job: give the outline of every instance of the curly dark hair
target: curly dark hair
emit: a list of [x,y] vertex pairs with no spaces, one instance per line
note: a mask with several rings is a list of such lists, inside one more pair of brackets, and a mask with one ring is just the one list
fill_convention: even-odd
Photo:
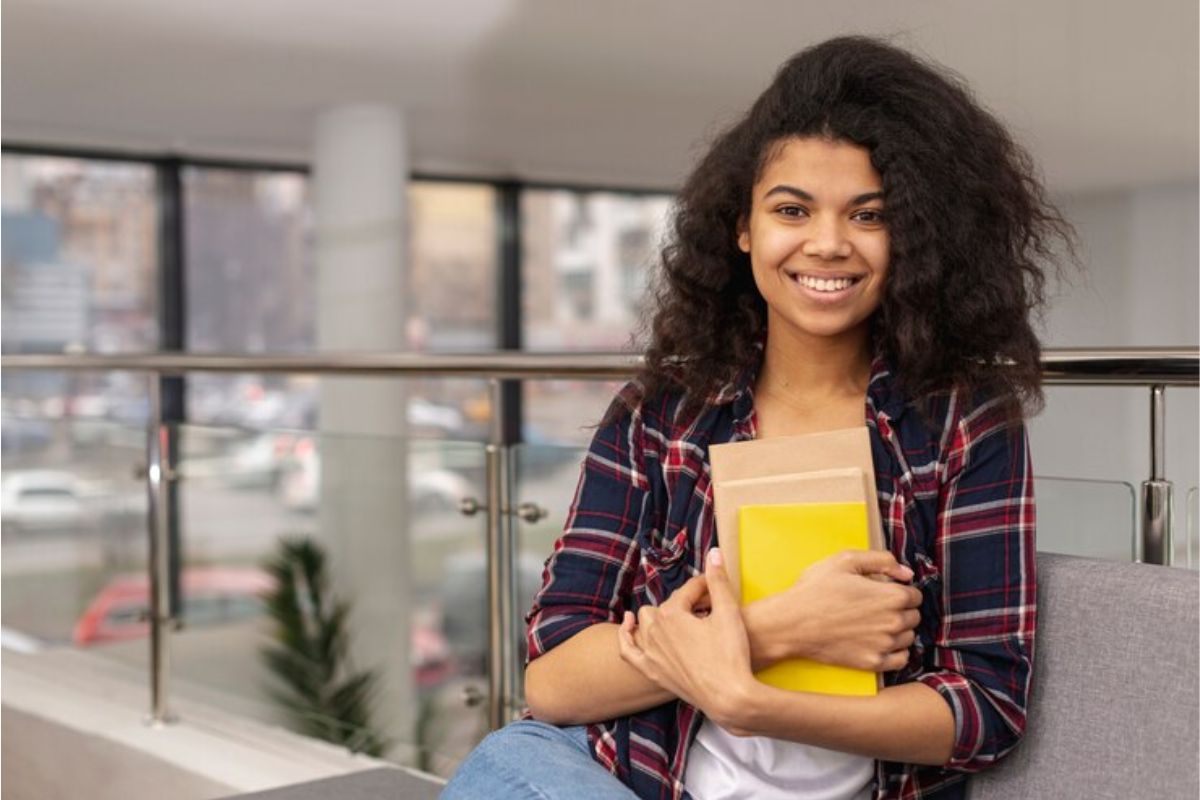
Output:
[[880,40],[854,36],[831,39],[802,51],[785,63],[745,116],[717,138],[677,196],[672,234],[664,247],[651,298],[652,316],[642,335],[647,359],[636,380],[644,396],[672,386],[685,392],[684,406],[695,410],[760,356],[759,344],[765,334],[766,306],[754,283],[748,255],[737,248],[739,221],[749,217],[753,185],[781,142],[789,138],[819,136],[863,146],[881,177],[891,245],[889,272],[881,305],[871,320],[874,346],[892,367],[903,390],[916,402],[953,389],[1004,397],[1017,415],[1041,408],[1040,345],[1030,321],[1044,302],[1045,264],[1056,264],[1056,241],[1074,261],[1074,230],[1048,201],[1032,161],[996,118],[981,107],[960,78]]

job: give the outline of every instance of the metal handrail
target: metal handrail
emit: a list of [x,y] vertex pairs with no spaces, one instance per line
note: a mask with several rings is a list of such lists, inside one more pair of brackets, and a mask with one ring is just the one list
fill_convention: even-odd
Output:
[[[253,355],[154,353],[124,354],[16,354],[0,356],[0,369],[150,372],[150,421],[147,440],[150,557],[148,563],[151,588],[151,723],[162,724],[173,719],[167,700],[168,631],[171,624],[166,579],[172,544],[166,528],[172,500],[166,484],[177,478],[168,458],[167,431],[157,377],[195,372],[237,372],[398,377],[402,376],[477,378],[492,381],[493,423],[503,414],[501,381],[527,379],[621,380],[630,377],[642,363],[640,355],[611,353],[537,353],[502,351],[467,354],[330,353],[306,355]],[[1169,386],[1200,386],[1200,347],[1173,348],[1106,348],[1046,350],[1042,356],[1043,380],[1047,385],[1138,386],[1151,388],[1150,478],[1142,484],[1142,535],[1138,541],[1142,560],[1168,564],[1172,554],[1173,485],[1161,474],[1165,451],[1165,388]],[[496,423],[488,449],[487,467],[489,642],[489,723],[496,729],[513,717],[519,669],[513,644],[515,629],[513,602],[515,587],[513,516],[519,514],[512,501],[511,451]]]
[[[193,372],[231,372],[448,377],[495,379],[627,379],[641,365],[641,355],[629,353],[535,353],[510,351],[455,354],[341,353],[262,355],[154,353],[108,354],[11,354],[0,356],[0,369],[115,371],[147,371],[168,376]],[[1050,385],[1200,386],[1200,347],[1165,347],[1161,348],[1088,348],[1052,349],[1042,352],[1043,381]]]

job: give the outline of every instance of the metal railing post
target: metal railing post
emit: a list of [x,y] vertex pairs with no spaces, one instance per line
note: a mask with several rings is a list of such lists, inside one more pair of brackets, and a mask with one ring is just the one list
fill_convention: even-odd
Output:
[[1173,484],[1165,478],[1165,431],[1166,413],[1164,385],[1153,385],[1151,389],[1150,420],[1150,478],[1142,483],[1142,517],[1141,560],[1146,563],[1168,565],[1173,562]]
[[150,586],[149,607],[151,708],[147,723],[157,726],[175,721],[168,702],[169,654],[168,639],[171,622],[169,574],[170,550],[168,523],[170,516],[170,495],[168,483],[172,476],[172,467],[168,459],[168,427],[164,420],[161,384],[161,378],[156,372],[149,375],[149,417],[147,429],[146,474],[148,497],[148,570]]
[[511,449],[504,435],[504,381],[492,380],[491,384],[492,437],[486,451],[487,508],[488,620],[489,641],[488,658],[488,722],[491,730],[499,729],[512,719],[518,694],[517,679],[519,672],[516,645],[514,552],[515,546],[512,507],[512,476]]

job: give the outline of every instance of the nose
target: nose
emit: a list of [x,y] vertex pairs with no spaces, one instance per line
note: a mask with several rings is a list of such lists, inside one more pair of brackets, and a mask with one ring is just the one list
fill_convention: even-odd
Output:
[[803,245],[802,252],[807,256],[828,260],[848,257],[851,251],[850,244],[838,219],[818,216],[813,218],[806,228],[810,235]]

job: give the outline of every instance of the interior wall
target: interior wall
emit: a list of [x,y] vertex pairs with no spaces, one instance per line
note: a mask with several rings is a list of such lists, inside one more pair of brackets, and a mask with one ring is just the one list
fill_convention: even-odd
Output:
[[[1057,198],[1060,207],[1079,232],[1081,271],[1066,274],[1066,282],[1054,288],[1043,327],[1045,347],[1196,346],[1199,340],[1197,306],[1200,293],[1199,194],[1196,183],[1155,186]],[[1030,423],[1036,474],[1130,482],[1136,487],[1149,476],[1149,390],[1128,388],[1049,387],[1045,412]],[[1197,485],[1200,395],[1196,388],[1167,389],[1166,476],[1176,484],[1177,531],[1185,528],[1187,489]],[[1075,525],[1069,535],[1083,544],[1098,527],[1111,526],[1111,504],[1091,502],[1103,487],[1081,487],[1069,510]]]

